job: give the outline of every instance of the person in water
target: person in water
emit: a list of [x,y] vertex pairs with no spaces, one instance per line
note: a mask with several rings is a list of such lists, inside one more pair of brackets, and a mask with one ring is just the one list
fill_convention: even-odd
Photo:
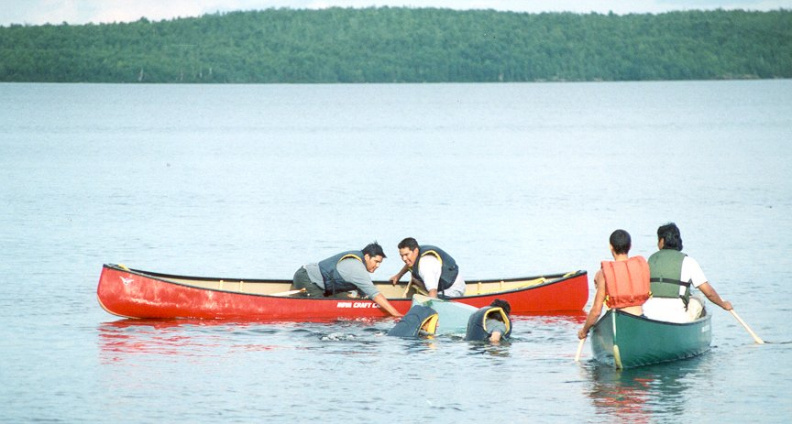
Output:
[[398,317],[402,316],[379,291],[373,283],[370,275],[379,267],[386,256],[378,242],[369,244],[359,251],[348,251],[337,254],[316,263],[309,263],[299,268],[294,275],[292,289],[305,289],[304,296],[321,298],[328,297],[348,297],[348,291],[357,290],[377,304],[391,315]]
[[[496,299],[491,304],[492,307],[501,308],[505,314],[505,318],[500,314],[488,314],[486,321],[486,328],[488,332],[490,342],[497,344],[503,339],[508,337],[511,332],[510,317],[509,319],[510,311],[510,304],[506,301],[500,299]],[[509,322],[508,328],[506,321]]]
[[712,302],[727,311],[732,310],[732,304],[722,299],[714,288],[708,281],[697,261],[681,252],[683,246],[679,228],[672,222],[659,227],[657,233],[659,250],[649,257],[652,298],[648,300],[644,306],[644,314],[649,318],[673,322],[688,322],[698,317],[703,306],[703,302],[691,296],[691,286],[697,288]]
[[410,272],[413,283],[423,287],[427,292],[429,297],[437,298],[439,293],[445,297],[460,297],[464,295],[466,286],[465,281],[461,276],[455,259],[438,247],[426,245],[420,246],[415,238],[406,238],[398,244],[399,254],[405,264],[401,270],[389,280],[395,285],[406,272]]
[[508,339],[511,333],[510,305],[507,301],[499,299],[495,299],[490,305],[480,308],[470,316],[466,330],[465,340],[470,341],[488,341],[494,344],[499,344],[501,340]]
[[631,314],[639,316],[643,314],[642,306],[650,296],[649,266],[646,260],[641,256],[628,257],[628,253],[631,247],[631,237],[627,231],[619,229],[610,234],[609,245],[613,261],[601,261],[601,268],[595,275],[596,294],[590,311],[583,326],[578,333],[579,340],[586,338],[589,330],[597,321],[601,313],[603,304],[612,309],[618,309]]

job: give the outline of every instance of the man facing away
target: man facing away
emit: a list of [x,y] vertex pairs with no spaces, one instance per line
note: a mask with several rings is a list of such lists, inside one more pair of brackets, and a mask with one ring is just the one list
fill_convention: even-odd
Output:
[[641,256],[628,257],[628,253],[631,247],[631,237],[627,231],[619,229],[612,233],[609,240],[611,254],[614,261],[601,261],[601,269],[595,274],[596,295],[583,327],[578,332],[579,339],[586,338],[589,330],[597,321],[601,312],[603,303],[611,309],[618,309],[631,314],[639,316],[643,314],[642,304],[649,298],[650,280],[650,270],[646,260]]
[[375,242],[368,245],[359,251],[348,251],[337,254],[319,262],[306,264],[298,269],[293,278],[292,289],[305,289],[306,297],[346,297],[349,291],[357,290],[386,310],[390,315],[398,317],[402,316],[379,291],[373,283],[370,275],[380,266],[385,256],[382,247]]
[[405,265],[397,274],[389,280],[395,285],[404,274],[409,271],[413,282],[423,286],[430,297],[437,298],[439,293],[446,297],[460,297],[464,295],[466,286],[464,279],[460,276],[458,267],[455,260],[448,254],[440,248],[428,245],[420,246],[416,240],[410,237],[403,240],[398,244],[399,254]]
[[697,318],[702,306],[702,302],[691,296],[691,285],[699,290],[713,303],[728,311],[732,309],[732,304],[722,299],[708,281],[697,261],[681,252],[683,246],[679,228],[673,223],[668,223],[658,228],[657,233],[659,251],[649,256],[649,264],[651,272],[651,282],[652,298],[648,300],[644,306],[644,313],[648,318],[665,321],[676,322],[689,322]]

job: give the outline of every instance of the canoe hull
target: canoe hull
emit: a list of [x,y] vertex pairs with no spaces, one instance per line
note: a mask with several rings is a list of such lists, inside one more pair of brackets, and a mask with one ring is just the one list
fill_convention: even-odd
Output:
[[448,335],[452,334],[463,335],[466,333],[468,323],[470,318],[479,308],[474,307],[463,303],[440,299],[435,299],[420,295],[414,295],[412,302],[413,305],[422,305],[427,306],[435,310],[439,317],[435,335]]
[[[182,318],[259,320],[322,320],[366,318],[383,318],[389,315],[375,303],[365,299],[322,299],[293,297],[264,294],[271,285],[281,290],[289,290],[290,280],[259,280],[219,279],[161,274],[131,269],[118,265],[104,265],[97,290],[98,301],[107,312],[121,317],[165,319]],[[587,276],[585,271],[577,271],[567,276],[559,274],[552,281],[527,288],[462,297],[454,300],[479,308],[490,304],[497,297],[511,302],[513,314],[547,314],[569,312],[580,313],[588,298]],[[402,313],[406,313],[411,305],[411,298],[385,295],[393,306]],[[389,283],[377,282],[383,290],[394,289]]]
[[617,368],[632,368],[697,356],[709,350],[712,338],[711,325],[711,316],[708,314],[690,323],[673,323],[658,321],[632,315],[619,311],[608,310],[592,329],[591,340],[591,348],[596,361]]

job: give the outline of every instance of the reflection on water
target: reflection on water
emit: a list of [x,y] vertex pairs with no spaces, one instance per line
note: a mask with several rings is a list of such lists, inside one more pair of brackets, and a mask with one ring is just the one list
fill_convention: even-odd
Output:
[[499,344],[492,344],[484,342],[470,342],[470,347],[469,352],[472,354],[483,355],[487,355],[495,357],[507,358],[510,357],[510,349],[511,344],[508,340]]
[[[294,324],[280,323],[276,326],[267,326],[257,322],[231,323],[224,321],[186,320],[133,320],[129,319],[102,323],[98,328],[100,353],[103,361],[118,361],[135,354],[193,356],[221,356],[230,350],[259,351],[292,348],[288,346],[260,343],[285,330],[292,331],[295,336],[299,336],[299,329],[294,329]],[[327,334],[311,335],[317,337],[327,337]]]
[[653,417],[684,416],[687,406],[685,393],[692,383],[688,375],[694,375],[706,371],[707,367],[702,365],[705,357],[696,358],[634,369],[620,370],[592,363],[585,369],[588,379],[592,382],[588,394],[598,414],[615,418],[620,422],[642,423],[651,422]]
[[187,354],[185,348],[191,344],[192,338],[175,331],[181,327],[178,323],[162,321],[131,321],[123,320],[101,324],[98,329],[101,350],[103,359],[117,360],[121,358],[118,354],[151,353],[166,355]]
[[[124,319],[100,324],[97,329],[99,350],[103,362],[110,363],[141,356],[176,357],[206,357],[225,356],[240,351],[316,350],[347,355],[369,354],[392,348],[410,354],[428,353],[455,345],[466,350],[469,355],[487,355],[497,357],[509,357],[512,341],[506,341],[498,345],[482,342],[469,342],[459,335],[448,335],[407,339],[386,337],[387,332],[394,324],[389,320],[380,321],[360,320],[325,322],[240,322],[193,320],[148,320]],[[525,341],[527,327],[523,327],[522,341]],[[515,331],[519,341],[521,332]]]
[[350,320],[303,322],[276,321],[272,322],[253,321],[247,322],[234,322],[218,320],[150,320],[124,319],[100,324],[97,329],[99,349],[103,361],[118,361],[139,354],[168,356],[172,355],[209,357],[222,356],[241,351],[314,350],[336,351],[352,355],[371,351],[373,345],[379,344],[381,339],[392,325],[392,321]]

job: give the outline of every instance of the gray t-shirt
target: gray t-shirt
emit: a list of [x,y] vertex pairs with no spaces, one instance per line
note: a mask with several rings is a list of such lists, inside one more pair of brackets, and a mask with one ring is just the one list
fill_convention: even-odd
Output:
[[[379,292],[373,283],[370,275],[362,262],[354,258],[348,258],[340,261],[337,265],[338,272],[344,280],[353,284],[368,298],[373,299]],[[312,282],[323,289],[325,289],[324,283],[318,263],[312,263],[304,266]]]
[[505,335],[507,329],[505,323],[499,320],[493,319],[487,319],[485,323],[486,330],[489,335],[496,331],[500,332],[502,336]]

